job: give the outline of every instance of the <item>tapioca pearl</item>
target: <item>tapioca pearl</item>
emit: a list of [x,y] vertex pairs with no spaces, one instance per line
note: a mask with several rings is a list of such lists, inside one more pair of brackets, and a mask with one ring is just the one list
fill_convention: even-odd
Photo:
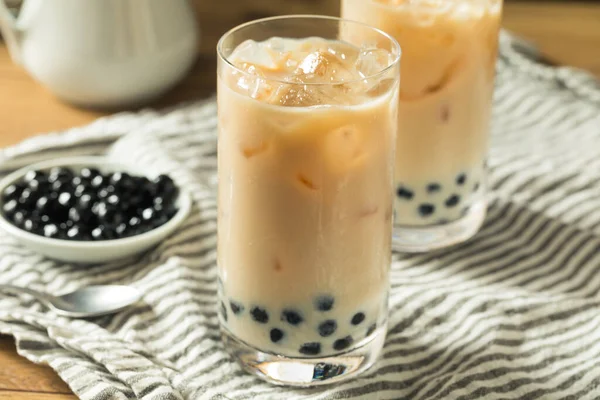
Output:
[[432,204],[428,203],[424,203],[424,204],[419,205],[418,210],[419,215],[422,217],[428,217],[435,213],[435,206]]
[[223,318],[223,320],[227,322],[228,320],[228,315],[226,307],[224,302],[221,302],[220,304],[220,308],[221,314]]
[[251,316],[253,320],[259,323],[266,324],[269,320],[269,316],[266,310],[260,307],[253,307],[250,312]]
[[460,196],[455,194],[446,199],[445,202],[446,207],[451,208],[452,208],[458,205],[460,201]]
[[428,193],[432,194],[441,191],[441,185],[437,183],[429,183],[426,188]]
[[245,309],[243,305],[239,303],[232,300],[230,300],[230,307],[234,315],[240,315],[244,310]]
[[337,322],[334,320],[327,320],[318,325],[318,332],[322,337],[326,337],[330,336],[336,331],[337,327]]
[[374,322],[373,324],[369,326],[366,332],[366,337],[370,336],[375,330],[376,329],[376,325]]
[[333,345],[333,348],[338,351],[343,350],[349,347],[353,342],[353,338],[350,336],[346,336],[346,337],[339,339],[336,340]]
[[303,320],[304,320],[302,316],[298,311],[289,309],[286,309],[282,311],[281,318],[282,321],[285,321],[292,325],[296,326],[303,322]]
[[323,380],[331,378],[342,375],[346,371],[347,367],[343,365],[335,365],[323,363],[319,363],[314,366],[313,376],[312,380]]
[[351,321],[352,325],[358,325],[362,323],[365,319],[365,314],[362,312],[358,312],[352,317]]
[[306,343],[302,344],[298,351],[302,354],[307,355],[318,355],[321,351],[321,344],[317,342],[308,342],[310,343]]
[[461,186],[465,184],[467,180],[467,177],[465,173],[461,173],[456,177],[456,181],[457,185]]
[[333,308],[334,304],[335,301],[333,297],[328,295],[321,295],[316,298],[314,302],[314,305],[317,310],[320,311],[324,312],[329,311]]
[[399,186],[396,193],[398,197],[407,200],[412,200],[414,196],[414,192],[407,188],[403,186]]
[[277,328],[273,328],[272,330],[271,328],[269,335],[270,335],[270,339],[273,343],[277,343],[281,341],[285,335],[285,334],[282,330]]

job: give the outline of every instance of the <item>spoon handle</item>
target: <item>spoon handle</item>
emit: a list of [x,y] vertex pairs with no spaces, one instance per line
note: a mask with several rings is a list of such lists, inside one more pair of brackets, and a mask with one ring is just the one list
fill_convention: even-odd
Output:
[[11,285],[0,285],[0,292],[5,292],[19,294],[27,294],[31,296],[48,305],[52,303],[52,297],[44,293],[34,290],[27,288]]

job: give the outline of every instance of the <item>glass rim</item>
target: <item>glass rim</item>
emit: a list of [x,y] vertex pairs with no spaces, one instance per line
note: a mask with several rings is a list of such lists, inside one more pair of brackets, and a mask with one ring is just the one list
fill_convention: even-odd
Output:
[[268,82],[292,85],[313,86],[329,86],[358,83],[359,82],[376,78],[394,68],[400,63],[402,52],[399,42],[391,35],[380,29],[368,24],[348,19],[338,17],[306,14],[290,14],[292,15],[276,16],[263,18],[252,20],[236,26],[224,33],[219,40],[217,44],[217,54],[220,59],[224,61],[227,65],[243,75],[256,77],[257,75],[252,74],[238,67],[230,61],[228,57],[223,54],[223,44],[226,38],[247,27],[261,23],[288,19],[303,20],[322,20],[341,23],[347,23],[364,27],[369,29],[388,39],[396,51],[393,61],[387,66],[376,72],[363,77],[346,81],[332,82],[310,82],[306,83],[296,82],[292,82],[286,80],[258,77]]

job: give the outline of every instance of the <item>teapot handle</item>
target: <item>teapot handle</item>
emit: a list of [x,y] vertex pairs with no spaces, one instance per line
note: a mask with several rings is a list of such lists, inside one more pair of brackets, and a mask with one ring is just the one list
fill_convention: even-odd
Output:
[[21,32],[17,25],[16,19],[6,5],[4,0],[0,0],[0,31],[8,47],[13,62],[20,65],[21,63],[21,51],[20,46]]

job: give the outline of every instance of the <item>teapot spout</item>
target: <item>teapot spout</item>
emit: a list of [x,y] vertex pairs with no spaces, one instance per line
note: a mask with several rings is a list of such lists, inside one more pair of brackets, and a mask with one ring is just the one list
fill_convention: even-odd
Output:
[[23,33],[17,25],[17,21],[11,12],[7,7],[4,0],[0,0],[0,31],[6,43],[13,62],[16,64],[22,65],[21,49],[21,42]]

